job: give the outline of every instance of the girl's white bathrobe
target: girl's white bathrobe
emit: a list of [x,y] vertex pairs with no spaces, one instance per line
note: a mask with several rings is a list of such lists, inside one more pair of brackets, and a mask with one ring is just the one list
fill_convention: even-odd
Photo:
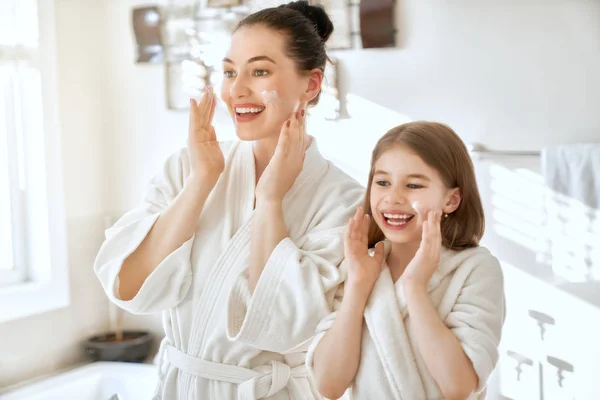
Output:
[[161,377],[157,397],[166,400],[201,399],[309,399],[320,398],[305,366],[305,357],[318,323],[331,312],[334,295],[343,277],[338,267],[343,257],[343,236],[346,224],[363,198],[364,190],[358,183],[322,157],[314,139],[307,151],[303,169],[284,199],[283,210],[289,236],[279,243],[268,260],[252,296],[249,291],[247,272],[254,202],[255,176],[252,143],[236,141],[221,144],[225,157],[225,169],[204,206],[195,235],[163,260],[146,280],[137,295],[129,302],[118,299],[118,274],[123,262],[142,242],[161,213],[182,189],[190,168],[188,153],[185,149],[168,160],[162,174],[154,178],[144,202],[137,208],[127,213],[109,230],[95,262],[95,271],[110,299],[125,310],[137,314],[162,313],[166,337],[162,345]]
[[[444,398],[437,384],[429,372],[420,353],[408,310],[401,277],[394,283],[389,268],[385,265],[375,284],[365,309],[359,370],[349,391],[351,399],[422,400],[440,400]],[[466,354],[472,362],[479,379],[479,386],[470,399],[482,398],[486,382],[498,361],[498,349],[505,312],[502,270],[497,259],[483,246],[460,251],[453,251],[442,247],[439,266],[428,283],[427,290],[442,319],[459,340]],[[307,366],[312,372],[314,350],[332,324],[336,314],[335,311],[319,324],[316,335],[307,355]],[[334,309],[338,309],[344,293],[341,285],[335,298]],[[387,257],[391,248],[388,242],[384,242]]]

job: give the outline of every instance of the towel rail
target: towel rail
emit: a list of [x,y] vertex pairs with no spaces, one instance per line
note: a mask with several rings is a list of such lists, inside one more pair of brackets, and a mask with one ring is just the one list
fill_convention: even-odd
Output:
[[474,142],[467,145],[467,149],[471,154],[479,156],[479,155],[502,156],[540,156],[540,151],[514,150],[493,150],[488,148],[480,143]]

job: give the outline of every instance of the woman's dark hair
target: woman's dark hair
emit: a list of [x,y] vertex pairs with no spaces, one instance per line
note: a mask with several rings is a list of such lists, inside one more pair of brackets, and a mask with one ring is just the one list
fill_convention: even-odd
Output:
[[[306,1],[294,1],[281,6],[260,10],[244,18],[237,26],[235,30],[245,27],[261,25],[282,33],[287,36],[286,55],[294,60],[300,73],[306,73],[317,68],[324,71],[328,59],[325,49],[325,43],[334,30],[333,24],[326,12],[321,6],[311,5]],[[320,92],[309,104],[316,105],[320,96]]]

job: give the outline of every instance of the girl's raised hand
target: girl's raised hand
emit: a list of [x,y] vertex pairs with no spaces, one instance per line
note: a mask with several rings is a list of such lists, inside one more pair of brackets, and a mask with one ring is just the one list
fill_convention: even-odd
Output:
[[358,287],[370,293],[373,286],[379,277],[383,264],[384,250],[383,243],[378,243],[375,248],[373,256],[369,255],[368,242],[368,236],[370,224],[370,216],[364,213],[363,207],[358,207],[354,217],[349,220],[344,240],[345,250],[345,256],[348,267],[348,274],[346,287]]
[[441,222],[442,211],[428,211],[427,218],[423,223],[421,244],[419,248],[403,274],[403,281],[407,284],[415,284],[426,287],[431,277],[439,265],[442,242],[441,227]]

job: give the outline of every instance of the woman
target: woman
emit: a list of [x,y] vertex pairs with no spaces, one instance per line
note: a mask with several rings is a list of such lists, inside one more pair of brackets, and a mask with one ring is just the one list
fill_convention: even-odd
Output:
[[222,97],[234,119],[239,142],[218,143],[211,122],[217,100],[209,87],[198,104],[191,100],[189,146],[168,160],[162,174],[152,180],[145,202],[121,218],[108,232],[94,268],[109,298],[124,309],[137,314],[162,312],[166,335],[158,396],[164,399],[311,399],[320,397],[306,369],[304,359],[318,321],[330,313],[335,290],[343,278],[337,268],[343,257],[343,234],[345,223],[364,196],[359,184],[325,160],[319,153],[314,140],[303,132],[306,106],[318,102],[326,59],[324,44],[334,28],[324,10],[302,1],[260,11],[243,19],[233,35],[231,45],[225,58]]

